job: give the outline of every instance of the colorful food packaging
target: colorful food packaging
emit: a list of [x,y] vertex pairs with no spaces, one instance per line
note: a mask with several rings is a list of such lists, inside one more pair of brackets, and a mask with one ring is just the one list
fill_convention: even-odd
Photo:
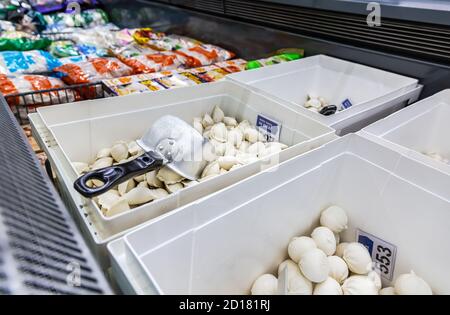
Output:
[[9,77],[5,75],[0,75],[0,91],[7,99],[9,106],[20,105],[30,105],[28,106],[40,105],[57,104],[61,103],[72,102],[76,100],[76,96],[74,92],[69,90],[45,92],[36,94],[29,94],[22,96],[7,97],[10,95],[59,88],[65,87],[65,84],[60,79],[56,78],[38,75],[23,75],[15,77]]
[[80,52],[78,50],[75,46],[73,42],[65,40],[66,41],[56,41],[51,44],[49,48],[49,52],[54,56],[60,58],[80,55]]
[[63,65],[71,63],[76,63],[86,61],[88,60],[87,56],[83,55],[77,55],[79,56],[74,56],[59,58],[61,65]]
[[32,74],[50,72],[56,67],[61,65],[60,61],[49,53],[45,51],[37,50],[32,51],[21,52],[15,51],[8,51],[0,52],[0,74],[12,75],[17,74]]
[[128,45],[112,49],[114,55],[115,55],[120,59],[129,58],[141,55],[148,55],[157,53],[160,52],[153,49],[152,49],[148,46],[139,44],[134,42]]
[[251,61],[250,60],[247,64],[246,69],[250,70],[251,69],[255,69],[267,66],[286,62],[299,59],[303,57],[303,55],[298,53],[285,53],[283,54],[277,55],[267,58]]
[[140,28],[132,30],[132,36],[137,43],[142,44],[146,44],[151,40],[158,40],[164,37],[166,35],[163,33],[157,33],[153,32],[151,28]]
[[235,55],[234,53],[217,46],[208,44],[200,45],[191,48],[185,49],[179,49],[174,52],[178,54],[185,58],[185,68],[191,68],[204,66],[223,61],[228,60],[234,57]]
[[62,74],[62,80],[68,84],[78,84],[99,82],[99,81],[112,78],[131,75],[133,70],[115,58],[94,58],[83,62],[68,64],[63,65],[54,69],[54,71]]
[[47,25],[47,30],[57,32],[62,31],[67,28],[79,27],[82,28],[89,28],[100,25],[106,25],[109,21],[107,14],[103,10],[99,9],[91,9],[80,12],[80,14],[64,13],[56,13],[43,16]]
[[0,37],[0,51],[22,51],[39,50],[46,49],[53,42],[46,38],[32,39],[24,37],[20,38],[12,38]]
[[132,68],[135,74],[150,73],[161,71],[170,70],[176,69],[181,67],[185,61],[183,57],[172,52],[158,52],[160,53],[145,55],[140,55],[128,58],[120,58],[122,62]]
[[169,35],[156,39],[151,39],[145,43],[155,49],[169,51],[173,50],[186,49],[192,48],[196,46],[202,45],[203,43],[195,39],[184,36],[177,35],[173,34],[174,35]]
[[[120,96],[138,93],[161,90],[194,85],[203,83],[214,82],[223,79],[227,74],[244,70],[246,61],[242,59],[236,59],[223,62],[214,65],[189,69],[183,69],[164,71],[146,74],[142,74],[106,80],[102,81],[109,91],[110,96]],[[218,65],[224,66],[220,68]]]
[[16,29],[16,25],[10,21],[0,20],[0,32],[3,37],[3,32],[10,31],[15,31]]
[[231,73],[239,72],[242,71],[246,70],[247,61],[243,59],[232,59],[234,60],[229,60],[221,62],[215,63],[215,67],[216,66],[225,70]]
[[30,5],[34,8],[33,9],[41,13],[47,13],[62,10],[64,7],[65,0],[29,0]]

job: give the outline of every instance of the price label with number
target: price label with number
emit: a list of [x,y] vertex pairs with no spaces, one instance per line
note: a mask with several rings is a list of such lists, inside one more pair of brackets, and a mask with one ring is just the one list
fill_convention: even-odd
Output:
[[358,242],[365,246],[368,250],[371,256],[374,263],[374,267],[380,272],[380,276],[392,282],[393,277],[397,250],[396,246],[377,237],[373,235],[357,229],[357,238]]
[[279,141],[281,128],[281,123],[273,119],[267,117],[260,114],[258,114],[257,117],[256,122],[256,126],[259,131],[265,136],[267,141]]

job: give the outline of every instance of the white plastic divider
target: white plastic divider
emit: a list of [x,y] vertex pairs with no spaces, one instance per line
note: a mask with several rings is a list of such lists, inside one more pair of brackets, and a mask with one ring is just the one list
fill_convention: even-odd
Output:
[[[225,79],[251,86],[256,91],[265,93],[285,102],[290,107],[335,129],[338,135],[343,135],[350,132],[355,132],[375,121],[388,115],[410,103],[417,100],[423,87],[418,84],[418,80],[366,66],[322,55],[318,55],[294,61],[230,75]],[[306,102],[308,93],[323,97],[333,104],[338,106],[347,99],[351,101],[352,107],[329,116],[325,116],[307,109],[302,105]]]
[[[149,93],[133,94],[124,96],[82,101],[74,103],[68,103],[52,106],[47,106],[36,108],[45,126],[49,127],[60,124],[105,116],[146,109],[153,107],[163,106],[169,104],[181,103],[185,100],[194,99],[198,98],[205,94],[215,94],[219,95],[226,92],[227,83],[219,82],[204,84],[193,87],[165,90]],[[241,93],[247,93],[244,88]],[[238,99],[239,95],[235,94]]]
[[[450,261],[450,254],[445,249],[450,239],[450,176],[406,157],[364,137],[353,134],[333,141],[309,152],[280,164],[276,169],[268,169],[245,180],[158,218],[108,244],[114,272],[123,273],[121,286],[133,287],[134,292],[142,294],[247,294],[254,280],[263,273],[276,273],[277,265],[287,258],[287,246],[291,237],[310,233],[317,224],[321,210],[332,204],[337,204],[347,211],[349,218],[349,229],[341,235],[341,241],[356,241],[356,231],[361,230],[390,243],[396,247],[396,259],[392,262],[393,280],[400,274],[412,270],[428,281],[435,293],[441,294],[450,293],[450,272],[447,267]],[[390,279],[383,278],[384,285],[389,284]]]
[[[156,93],[142,94],[139,105],[123,104],[121,113],[113,104],[110,112],[108,103],[102,100],[97,104],[102,109],[97,109],[94,102],[89,103],[85,112],[72,121],[63,118],[73,110],[70,106],[59,107],[51,111],[51,120],[47,115],[48,111],[40,111],[38,115],[52,125],[45,126],[54,139],[52,147],[46,149],[55,160],[51,162],[58,169],[57,173],[61,176],[60,181],[70,198],[82,214],[86,215],[85,225],[89,223],[88,230],[97,245],[102,246],[125,231],[153,218],[203,197],[285,160],[308,151],[336,138],[334,130],[295,112],[271,99],[232,82],[221,82],[217,84],[204,85],[201,89],[184,88],[161,94]],[[258,114],[262,114],[281,123],[280,141],[291,146],[279,154],[248,165],[190,187],[185,188],[165,198],[157,200],[113,217],[105,217],[92,200],[83,198],[73,188],[73,183],[77,176],[71,162],[91,162],[100,148],[111,146],[115,141],[122,140],[130,141],[141,137],[154,121],[166,114],[175,115],[189,122],[194,118],[212,110],[218,104],[228,116],[236,116],[239,120],[247,119],[254,125]],[[57,116],[62,118],[64,123],[58,124]],[[142,99],[148,101],[146,106]],[[136,110],[127,111],[130,107]]]
[[450,174],[450,164],[434,159],[426,154],[436,153],[450,161],[450,88],[414,104],[365,128],[361,131],[361,135],[374,139],[394,150],[398,150],[411,158],[422,162]]

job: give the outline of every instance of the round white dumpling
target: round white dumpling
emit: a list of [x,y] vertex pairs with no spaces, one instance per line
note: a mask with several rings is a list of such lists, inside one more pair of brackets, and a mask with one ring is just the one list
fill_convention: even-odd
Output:
[[293,295],[311,295],[313,287],[312,283],[308,279],[304,277],[300,270],[298,265],[292,260],[289,259],[284,261],[279,265],[278,270],[278,277],[281,277],[283,269],[287,269],[287,293]]
[[303,255],[308,251],[312,249],[317,248],[317,246],[313,239],[309,237],[305,236],[300,236],[302,237],[296,237],[292,238],[292,239],[288,246],[288,254],[291,259],[295,262],[298,263]]
[[264,274],[256,279],[251,289],[251,294],[254,295],[275,295],[277,294],[278,286],[278,281],[276,277],[271,274]]
[[345,281],[344,280],[348,278],[349,272],[347,265],[343,259],[337,256],[329,256],[328,259],[329,264],[330,268],[329,276],[336,280],[336,281],[341,284]]
[[349,270],[353,272],[353,273],[365,275],[372,269],[372,260],[370,255],[367,249],[362,244],[354,242],[355,243],[349,243],[345,248],[343,254],[343,260],[347,263]]
[[374,282],[370,278],[366,276],[356,275],[357,276],[352,276],[345,280],[342,286],[342,288],[344,295],[378,295],[378,290]]
[[321,249],[327,256],[330,256],[334,254],[336,250],[336,239],[334,233],[329,228],[321,226],[314,229],[311,235],[312,240],[313,239],[317,246],[317,248]]
[[308,251],[304,254],[300,260],[299,265],[301,271],[306,278],[313,282],[318,283],[325,281],[328,277],[329,271],[329,265],[327,257],[325,253],[321,249],[315,248]]
[[409,273],[400,275],[395,282],[395,291],[397,295],[432,295],[432,291],[430,287],[426,281],[419,277],[412,271]]
[[343,293],[340,284],[334,279],[330,277],[328,277],[324,282],[316,284],[315,289],[314,287],[313,295],[343,295]]
[[321,214],[320,219],[320,225],[327,227],[335,233],[339,233],[347,229],[348,219],[345,211],[341,208],[333,205],[324,210]]

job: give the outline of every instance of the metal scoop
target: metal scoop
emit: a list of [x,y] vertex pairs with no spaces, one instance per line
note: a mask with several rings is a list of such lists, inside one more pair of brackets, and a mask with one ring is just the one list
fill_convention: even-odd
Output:
[[[207,162],[203,157],[204,153],[210,145],[208,141],[198,131],[182,120],[176,117],[168,115],[159,118],[137,143],[141,147],[145,150],[144,154],[128,162],[121,164],[92,171],[83,175],[75,181],[74,188],[81,194],[86,197],[95,197],[107,191],[113,187],[129,179],[162,167],[166,166],[185,178],[195,180],[199,178]],[[87,186],[87,182],[93,179],[99,180],[105,184],[101,187],[91,188]]]

